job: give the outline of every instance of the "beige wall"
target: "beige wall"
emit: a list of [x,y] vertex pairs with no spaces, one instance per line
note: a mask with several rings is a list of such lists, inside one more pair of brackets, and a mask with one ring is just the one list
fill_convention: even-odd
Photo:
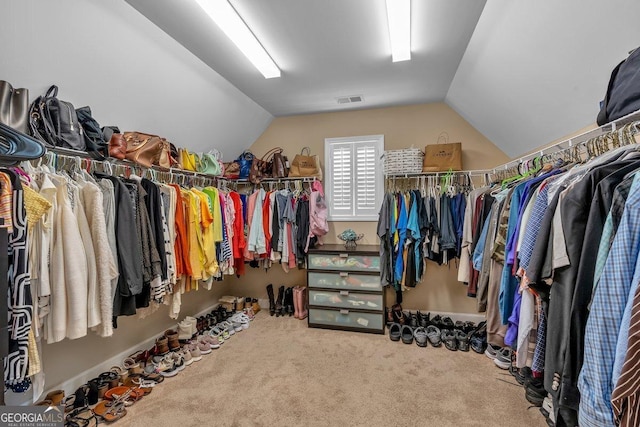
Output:
[[[425,144],[434,144],[443,130],[449,134],[451,142],[463,142],[463,168],[468,169],[480,169],[492,167],[507,161],[508,157],[453,110],[444,103],[436,103],[375,109],[282,117],[276,118],[251,148],[254,155],[261,156],[271,148],[281,146],[290,160],[305,146],[309,146],[312,153],[324,158],[324,138],[381,134],[385,135],[385,150],[400,149],[412,146],[424,148]],[[466,297],[466,287],[457,281],[457,269],[454,262],[449,266],[439,266],[429,261],[424,281],[414,289],[405,293],[403,304],[405,308],[450,312],[475,313],[475,300]],[[232,289],[236,289],[238,295],[249,294],[262,298],[266,297],[265,287],[267,283],[291,285],[306,283],[306,274],[302,272],[283,273],[279,266],[265,274],[264,270],[250,272],[246,277],[233,280]],[[362,244],[378,244],[375,222],[332,222],[326,239],[327,243],[340,243],[335,236],[347,227],[365,235]],[[388,298],[393,298],[389,292]]]

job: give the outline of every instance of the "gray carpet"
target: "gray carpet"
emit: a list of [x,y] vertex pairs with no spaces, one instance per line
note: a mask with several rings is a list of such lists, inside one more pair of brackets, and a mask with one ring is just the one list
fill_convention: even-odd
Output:
[[151,393],[128,409],[128,415],[114,424],[119,427],[144,425],[157,427],[172,426],[394,426],[547,426],[537,407],[529,409],[523,390],[507,372],[499,369],[485,355],[449,351],[444,348],[425,348],[390,341],[387,336],[314,329],[307,329],[306,320],[270,317],[263,309],[247,330],[235,335],[219,349],[188,367],[176,377],[168,378]]

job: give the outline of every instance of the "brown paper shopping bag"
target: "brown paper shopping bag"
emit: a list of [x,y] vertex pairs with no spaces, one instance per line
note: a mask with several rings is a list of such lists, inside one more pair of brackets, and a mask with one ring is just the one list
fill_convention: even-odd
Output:
[[462,170],[462,150],[460,142],[454,143],[449,143],[449,137],[446,132],[442,132],[438,138],[438,144],[425,145],[425,152],[422,171],[425,172],[436,172],[452,170],[457,171]]
[[320,165],[317,156],[311,155],[309,147],[305,147],[301,150],[301,154],[296,154],[291,164],[288,176],[291,177],[309,177],[318,176],[320,173]]

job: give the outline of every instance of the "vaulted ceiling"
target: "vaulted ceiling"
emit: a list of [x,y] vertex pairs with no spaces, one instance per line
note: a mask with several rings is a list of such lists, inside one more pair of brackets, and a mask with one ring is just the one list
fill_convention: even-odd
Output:
[[[193,0],[126,0],[136,9],[262,107],[275,116],[444,101],[510,156],[515,156],[593,123],[612,68],[640,43],[640,2],[633,0],[541,0],[534,2],[519,0],[412,0],[412,60],[403,62],[391,62],[384,0],[231,0],[232,4],[282,70],[282,78],[266,79],[258,72]],[[337,97],[362,95],[363,103],[337,104]]]

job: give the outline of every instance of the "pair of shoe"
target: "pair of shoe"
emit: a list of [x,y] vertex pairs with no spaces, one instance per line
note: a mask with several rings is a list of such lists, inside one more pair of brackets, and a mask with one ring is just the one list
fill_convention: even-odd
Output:
[[[278,288],[278,295],[276,300],[274,297],[273,284],[267,284],[267,292],[269,300],[269,308],[271,316],[276,315],[276,317],[284,316],[286,314],[292,315],[294,313],[293,302],[293,288],[287,288],[283,285]],[[290,304],[290,310],[288,309]]]
[[390,340],[394,341],[398,341],[402,340],[402,342],[406,344],[410,344],[413,342],[414,336],[413,330],[410,326],[406,325],[402,325],[399,323],[393,323],[389,329],[389,336]]
[[461,330],[456,329],[452,330],[446,329],[441,330],[441,337],[442,341],[447,349],[451,351],[455,351],[459,350],[465,352],[469,352],[469,345],[470,337],[468,334]]
[[436,315],[430,320],[431,324],[435,326],[442,331],[443,330],[453,330],[455,326],[454,323],[450,317],[443,317],[439,315]]
[[442,346],[441,332],[436,326],[432,325],[428,325],[427,327],[420,326],[414,330],[414,336],[416,340],[416,344],[421,347],[427,347],[428,343],[429,343],[435,348]]

